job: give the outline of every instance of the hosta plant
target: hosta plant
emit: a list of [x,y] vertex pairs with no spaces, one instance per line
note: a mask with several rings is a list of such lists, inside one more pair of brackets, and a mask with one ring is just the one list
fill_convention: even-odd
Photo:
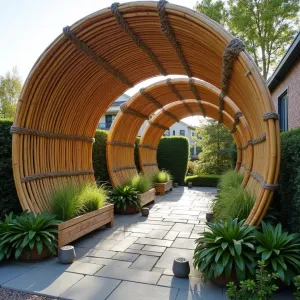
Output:
[[139,192],[132,187],[130,186],[126,186],[122,187],[117,187],[112,190],[108,193],[109,198],[109,202],[115,205],[116,208],[125,210],[129,207],[135,207],[138,209],[142,208],[141,207],[141,202]]
[[255,227],[244,225],[242,221],[228,217],[226,222],[222,220],[215,223],[208,223],[209,231],[203,232],[199,238],[195,242],[197,243],[194,254],[194,267],[201,271],[204,275],[204,281],[208,280],[213,277],[216,278],[223,274],[228,279],[232,274],[236,273],[236,275],[239,280],[243,280],[248,276],[254,275],[255,261],[255,248],[254,244],[255,240]]
[[47,213],[38,214],[36,216],[31,212],[12,218],[8,215],[8,219],[4,221],[8,226],[6,227],[5,232],[1,234],[0,241],[0,261],[4,258],[9,258],[13,252],[17,260],[24,252],[28,260],[32,250],[36,247],[38,254],[42,253],[44,247],[47,247],[52,254],[56,254],[57,240],[55,235],[58,231],[52,227],[60,222],[54,218],[56,217]]
[[292,282],[293,278],[300,273],[300,234],[296,233],[289,234],[288,232],[283,232],[281,224],[277,224],[275,228],[270,224],[262,222],[262,232],[257,232],[256,234],[257,246],[256,251],[260,256],[260,258],[266,262],[268,270],[272,272],[278,273],[280,279],[288,284]]

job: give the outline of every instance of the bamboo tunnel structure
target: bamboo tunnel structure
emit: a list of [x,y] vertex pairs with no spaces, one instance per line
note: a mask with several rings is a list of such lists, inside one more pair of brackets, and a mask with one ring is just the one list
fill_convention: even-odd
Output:
[[[19,199],[23,208],[37,213],[49,209],[49,203],[53,190],[64,185],[72,180],[76,182],[93,181],[92,146],[94,134],[100,118],[114,101],[128,89],[133,87],[139,82],[158,75],[184,75],[190,78],[198,78],[212,85],[220,91],[217,105],[204,98],[203,104],[213,112],[212,105],[218,106],[214,116],[220,123],[233,122],[234,116],[227,109],[226,95],[242,113],[245,123],[237,127],[236,139],[241,145],[239,160],[245,164],[249,177],[244,183],[247,188],[255,190],[257,197],[256,203],[247,221],[251,224],[259,223],[267,209],[278,178],[280,152],[278,116],[275,112],[268,89],[257,68],[245,50],[242,42],[236,39],[220,26],[205,16],[190,9],[160,1],[141,1],[122,4],[113,3],[111,7],[100,10],[63,29],[63,31],[41,55],[29,74],[20,96],[14,121],[11,131],[13,135],[13,146],[12,151],[14,178]],[[130,161],[129,147],[123,147],[113,164],[119,165],[122,156]],[[196,105],[191,102],[188,107],[198,109]],[[203,101],[194,96],[185,98]],[[133,167],[122,171],[135,172]],[[264,140],[257,143],[262,135]],[[125,131],[134,130],[132,126]]]

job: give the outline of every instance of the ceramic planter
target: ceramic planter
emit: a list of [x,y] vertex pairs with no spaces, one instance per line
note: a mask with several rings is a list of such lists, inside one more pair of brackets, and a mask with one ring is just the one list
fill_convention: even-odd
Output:
[[48,258],[52,256],[52,254],[46,245],[43,245],[43,249],[41,254],[38,253],[36,245],[35,245],[31,251],[30,249],[30,257],[28,258],[27,259],[26,254],[24,250],[22,254],[21,253],[20,260],[23,261],[40,261]]
[[58,252],[61,247],[67,245],[71,242],[85,235],[90,232],[95,230],[105,225],[108,227],[112,227],[114,222],[114,205],[109,204],[95,211],[90,212],[67,221],[61,223],[55,226],[59,231],[57,235],[58,243]]
[[211,222],[211,221],[213,218],[213,213],[211,212],[207,212],[206,214],[206,218],[207,222]]
[[173,272],[175,276],[181,278],[185,278],[189,276],[190,270],[189,262],[186,258],[180,257],[175,259],[174,258],[173,265]]
[[171,191],[173,186],[173,181],[171,180],[167,181],[169,182],[163,183],[155,183],[155,186],[156,194],[160,195],[164,195],[167,191]]
[[141,212],[142,216],[148,216],[149,214],[149,208],[147,207],[145,207],[141,209]]
[[155,188],[153,188],[148,191],[144,193],[140,194],[141,202],[141,207],[142,207],[148,204],[149,203],[155,203]]
[[67,245],[69,246],[64,246],[59,249],[59,253],[58,258],[60,263],[65,264],[69,264],[73,263],[76,257],[75,250],[73,246]]

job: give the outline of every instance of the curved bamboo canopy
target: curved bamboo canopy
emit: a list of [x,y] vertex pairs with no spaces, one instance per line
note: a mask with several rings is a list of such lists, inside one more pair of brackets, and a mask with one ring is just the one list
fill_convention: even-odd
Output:
[[[249,126],[247,131],[251,137],[249,145],[253,152],[253,161],[243,159],[252,175],[247,184],[247,188],[253,186],[259,195],[248,221],[254,224],[259,222],[268,207],[278,175],[279,163],[279,127],[268,90],[255,65],[245,51],[242,42],[234,38],[217,24],[206,17],[192,10],[162,1],[157,2],[141,1],[112,6],[94,13],[80,20],[70,27],[64,28],[63,32],[45,51],[40,57],[29,74],[20,97],[12,130],[13,136],[13,168],[16,187],[22,207],[37,213],[49,208],[52,191],[72,180],[78,182],[93,181],[92,152],[92,141],[100,118],[115,99],[139,82],[158,75],[179,74],[201,79],[213,85],[221,91],[218,98],[218,120],[224,123],[228,112],[224,113],[226,105],[224,99],[228,96],[242,112]],[[266,137],[262,143],[251,143],[264,133]],[[240,129],[243,142],[247,139],[242,133]]]

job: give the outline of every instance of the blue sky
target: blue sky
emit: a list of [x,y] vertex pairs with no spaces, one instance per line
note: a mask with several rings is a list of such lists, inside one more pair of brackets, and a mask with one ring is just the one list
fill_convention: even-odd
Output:
[[[23,82],[24,82],[30,70],[40,55],[45,49],[57,36],[61,34],[63,28],[67,25],[71,25],[83,17],[100,9],[110,6],[113,0],[17,0],[0,0],[0,29],[1,43],[0,66],[0,75],[4,75],[14,67],[17,67]],[[196,5],[197,0],[169,0],[168,2],[192,8]],[[198,123],[198,118],[190,118],[188,123],[193,124]],[[146,85],[154,81],[149,80],[141,85]],[[131,95],[138,89],[134,89],[127,94]],[[128,1],[118,0],[119,4]]]

